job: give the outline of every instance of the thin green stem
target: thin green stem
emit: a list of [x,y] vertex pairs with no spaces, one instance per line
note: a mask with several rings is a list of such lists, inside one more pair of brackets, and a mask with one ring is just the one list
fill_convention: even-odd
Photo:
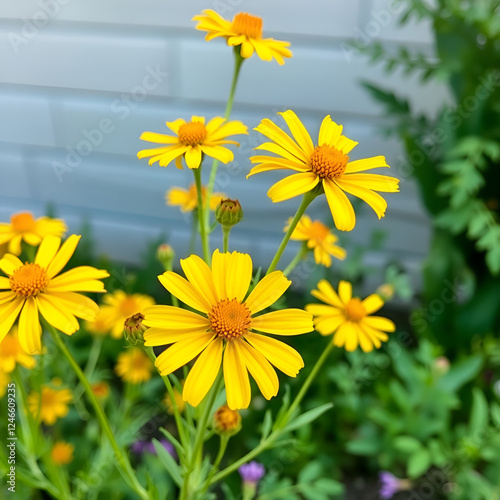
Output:
[[195,249],[196,241],[196,237],[198,225],[198,210],[196,209],[192,211],[191,225],[192,224],[191,228],[191,232],[189,248],[189,253],[190,255],[194,253]]
[[211,483],[211,480],[217,471],[220,463],[225,453],[230,437],[224,434],[220,436],[220,440],[218,453],[214,462],[211,470],[207,477],[205,485],[203,490],[206,491]]
[[[227,121],[230,116],[232,110],[236,88],[240,71],[244,58],[240,55],[239,48],[235,48],[234,53],[234,67],[232,79],[231,87],[225,111],[224,117]],[[212,164],[210,176],[208,185],[207,190],[207,199],[209,199],[213,192],[214,188],[215,181],[217,173],[219,161],[215,159]]]
[[222,225],[223,239],[223,251],[224,253],[229,252],[229,237],[232,227],[230,226]]
[[300,219],[309,205],[319,193],[318,189],[316,188],[311,191],[307,192],[303,195],[302,201],[281,243],[267,271],[266,275],[274,271],[289,241],[292,234]]
[[306,256],[309,251],[308,247],[307,246],[307,242],[303,242],[300,249],[299,250],[296,255],[290,263],[285,269],[283,272],[284,275],[287,276],[292,272],[300,261]]
[[[93,338],[91,348],[88,356],[86,365],[84,369],[84,373],[87,380],[90,379],[95,369],[101,350],[104,339],[104,336],[100,335],[95,335]],[[78,400],[84,394],[84,389],[81,382],[74,392],[74,401]]]
[[286,426],[290,418],[293,414],[301,402],[314,379],[330,353],[334,347],[333,341],[329,340],[323,352],[316,362],[316,363],[301,388],[299,392],[290,406],[282,421],[282,427]]
[[210,251],[208,235],[206,230],[206,226],[205,209],[203,202],[202,190],[201,173],[201,165],[198,169],[193,169],[197,191],[198,203],[198,213],[200,232],[201,237],[204,260],[210,265]]
[[93,392],[82,370],[74,358],[56,330],[51,325],[47,324],[48,329],[55,343],[67,359],[71,367],[84,387],[88,399],[94,409],[97,418],[112,447],[117,459],[117,465],[127,483],[137,494],[141,499],[148,500],[149,495],[136,478],[134,471],[126,455],[117,443],[109,422]]
[[[179,436],[182,446],[185,448],[188,442],[186,436],[184,427],[175,397],[174,389],[168,376],[164,376],[160,375],[163,380],[170,398],[174,417],[179,434]],[[144,346],[144,349],[147,355],[148,355],[154,364],[156,360],[156,356],[152,347],[148,346],[149,347]]]

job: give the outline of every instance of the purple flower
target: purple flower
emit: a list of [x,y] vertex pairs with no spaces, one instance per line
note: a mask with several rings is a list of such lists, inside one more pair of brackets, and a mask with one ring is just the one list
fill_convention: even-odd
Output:
[[[156,450],[152,441],[137,441],[132,444],[131,449],[134,453],[138,454],[147,453],[154,455],[157,455]],[[160,440],[161,444],[173,458],[177,458],[176,452],[173,446],[170,442],[165,439]]]
[[242,479],[246,483],[251,483],[255,484],[259,482],[265,474],[265,469],[263,465],[255,461],[250,462],[250,463],[242,465],[238,470]]
[[144,448],[146,443],[142,441],[135,441],[131,446],[131,451],[136,454],[141,454],[144,452]]
[[379,478],[381,485],[379,492],[381,499],[391,499],[400,489],[400,480],[395,476],[389,472],[385,471],[381,471],[379,474]]

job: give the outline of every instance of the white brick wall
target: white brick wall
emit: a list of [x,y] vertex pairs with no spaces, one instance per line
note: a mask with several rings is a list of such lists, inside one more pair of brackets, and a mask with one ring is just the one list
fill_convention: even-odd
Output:
[[[387,76],[377,67],[370,66],[359,54],[346,51],[347,40],[406,42],[421,50],[432,53],[430,26],[412,23],[401,30],[397,25],[397,13],[391,0],[319,0],[306,4],[299,0],[189,0],[105,0],[0,0],[0,175],[9,182],[0,183],[0,218],[5,221],[13,211],[31,209],[40,215],[50,201],[76,232],[84,216],[92,220],[101,249],[125,261],[136,261],[146,242],[164,231],[183,254],[187,247],[189,224],[178,211],[164,205],[164,192],[170,185],[188,185],[192,180],[189,171],[147,166],[147,162],[136,160],[136,152],[144,146],[138,138],[143,130],[163,131],[165,121],[200,113],[209,117],[223,113],[232,67],[232,53],[221,40],[205,43],[203,33],[195,31],[191,17],[205,8],[214,8],[227,18],[242,10],[263,16],[266,35],[291,41],[294,57],[282,67],[253,58],[244,64],[232,117],[243,120],[251,128],[284,108],[294,108],[315,135],[321,120],[328,113],[344,125],[345,134],[361,143],[352,154],[353,158],[385,154],[399,177],[402,149],[397,140],[384,139],[378,134],[382,110],[358,84],[363,79],[380,83],[408,96],[417,110],[433,113],[447,96],[443,88],[394,75]],[[258,264],[266,264],[282,233],[283,223],[297,206],[297,200],[273,205],[265,194],[271,183],[282,176],[268,173],[245,180],[252,149],[261,139],[253,130],[235,154],[241,175],[223,175],[220,188],[243,201],[247,220],[234,231],[233,244],[252,252]],[[429,236],[429,223],[421,207],[415,185],[403,177],[400,195],[389,195],[387,218],[379,223],[370,209],[361,209],[356,228],[348,237],[362,244],[373,229],[385,229],[389,234],[384,254],[370,256],[374,263],[396,258],[415,270],[426,252]],[[75,159],[73,152],[90,136],[94,142],[87,155]],[[310,211],[313,216],[329,216],[324,200],[316,202]]]

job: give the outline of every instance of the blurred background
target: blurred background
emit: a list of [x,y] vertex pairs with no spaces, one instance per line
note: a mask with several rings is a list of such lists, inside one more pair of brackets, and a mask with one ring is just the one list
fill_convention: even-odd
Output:
[[[138,139],[143,130],[168,133],[164,122],[196,114],[210,117],[223,114],[232,72],[232,53],[221,39],[207,43],[190,18],[211,7],[230,20],[237,11],[246,11],[263,17],[265,36],[290,41],[294,56],[283,67],[254,58],[244,64],[232,116],[250,126],[250,137],[243,137],[233,165],[221,168],[217,189],[241,200],[247,220],[233,231],[233,244],[248,251],[259,264],[267,264],[279,242],[285,221],[295,210],[298,200],[273,205],[265,192],[281,175],[270,173],[246,180],[253,148],[264,138],[252,130],[264,116],[273,118],[279,110],[294,109],[315,136],[325,114],[344,125],[344,134],[359,142],[350,159],[385,154],[395,176],[401,179],[401,195],[389,195],[387,217],[379,222],[369,207],[360,205],[359,221],[348,242],[368,245],[374,228],[387,232],[383,247],[369,250],[363,258],[380,269],[395,256],[418,285],[420,265],[429,245],[429,222],[419,200],[415,183],[410,178],[412,167],[397,137],[387,138],[381,133],[388,113],[361,85],[362,80],[381,85],[409,98],[416,110],[435,115],[441,104],[449,98],[446,86],[433,81],[422,85],[417,75],[405,76],[400,68],[388,76],[380,66],[371,65],[361,49],[379,41],[390,48],[402,42],[433,59],[433,34],[429,21],[398,25],[404,5],[389,0],[317,1],[305,5],[300,1],[199,1],[146,0],[142,1],[2,0],[0,8],[0,167],[4,181],[0,186],[0,219],[7,221],[12,212],[30,210],[41,216],[50,202],[57,215],[67,220],[71,231],[79,232],[84,219],[91,222],[98,248],[122,262],[137,263],[146,244],[164,233],[180,255],[187,251],[191,224],[174,207],[165,206],[164,192],[172,185],[188,186],[192,181],[191,171],[149,166],[135,157],[144,144]],[[328,212],[324,200],[317,200],[308,213],[324,220]],[[296,252],[292,244],[288,256]]]

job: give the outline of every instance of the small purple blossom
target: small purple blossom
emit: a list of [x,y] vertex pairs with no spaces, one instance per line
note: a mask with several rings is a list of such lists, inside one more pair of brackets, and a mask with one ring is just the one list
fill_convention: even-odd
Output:
[[389,472],[385,471],[381,471],[379,474],[379,478],[381,485],[379,492],[381,499],[391,499],[400,489],[400,480],[395,476]]
[[255,484],[259,482],[265,474],[265,469],[263,465],[255,461],[250,462],[250,463],[242,465],[238,470],[242,479],[246,483],[253,483]]
[[[134,453],[138,454],[147,453],[154,455],[157,455],[156,450],[152,441],[137,441],[132,444],[131,449]],[[177,457],[176,451],[171,443],[165,439],[158,441],[167,451],[172,457],[176,459]]]

